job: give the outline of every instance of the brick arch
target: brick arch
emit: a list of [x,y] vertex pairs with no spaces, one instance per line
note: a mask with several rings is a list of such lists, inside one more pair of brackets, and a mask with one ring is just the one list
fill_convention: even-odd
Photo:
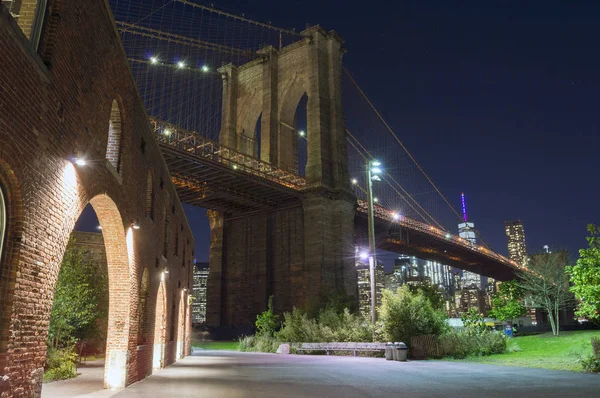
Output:
[[124,227],[124,223],[117,205],[107,194],[101,194],[94,197],[89,201],[95,212],[102,228],[107,261],[109,292],[109,303],[106,356],[104,383],[106,388],[113,388],[124,387],[126,383],[127,353],[131,323],[130,314],[130,303],[131,291],[129,282],[133,272],[132,265],[133,261],[131,257],[132,247],[132,229],[128,228],[127,235]]
[[159,286],[157,290],[155,303],[156,302],[154,321],[154,343],[152,367],[153,372],[154,372],[164,367],[166,363],[165,350],[166,345],[167,315],[167,295],[165,283],[165,273],[161,271]]
[[0,160],[0,188],[3,192],[4,200],[6,223],[4,231],[2,250],[0,254],[0,310],[2,314],[0,321],[0,374],[4,367],[5,354],[7,350],[7,346],[5,342],[9,340],[9,333],[10,319],[7,319],[5,314],[10,314],[12,306],[13,300],[15,281],[15,274],[19,263],[20,255],[21,238],[23,234],[23,208],[21,192],[21,188],[13,171],[6,161]]
[[186,307],[187,299],[187,294],[186,290],[181,289],[180,292],[181,292],[179,302],[178,315],[177,322],[177,350],[176,359],[184,358],[185,354],[185,346],[184,341],[186,333],[186,319],[187,305]]
[[114,169],[119,173],[121,173],[122,159],[121,160],[122,150],[122,108],[117,100],[115,98],[111,104],[109,123],[107,147],[106,152],[106,158]]

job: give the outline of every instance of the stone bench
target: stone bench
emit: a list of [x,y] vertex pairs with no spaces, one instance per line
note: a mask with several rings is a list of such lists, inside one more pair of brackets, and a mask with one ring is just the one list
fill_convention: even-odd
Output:
[[353,356],[357,356],[357,352],[384,352],[386,344],[384,343],[368,343],[346,342],[331,342],[327,343],[303,343],[295,350],[300,353],[318,351],[324,351],[328,356],[330,352],[343,351],[353,352]]

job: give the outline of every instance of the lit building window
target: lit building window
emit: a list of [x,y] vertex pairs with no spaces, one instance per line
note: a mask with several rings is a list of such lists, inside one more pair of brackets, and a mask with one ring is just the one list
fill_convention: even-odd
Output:
[[30,40],[34,49],[37,50],[40,40],[42,30],[46,14],[47,4],[47,0],[2,0],[2,4],[6,6],[26,37]]

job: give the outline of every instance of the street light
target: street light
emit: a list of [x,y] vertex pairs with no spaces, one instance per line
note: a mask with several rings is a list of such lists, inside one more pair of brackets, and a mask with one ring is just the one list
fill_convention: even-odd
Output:
[[376,255],[374,224],[374,207],[373,203],[377,200],[373,196],[372,185],[372,181],[381,181],[378,175],[382,172],[381,163],[375,160],[367,162],[366,170],[367,174],[366,178],[367,182],[368,224],[369,250],[370,257],[369,258],[371,301],[371,321],[373,326],[375,326],[376,318],[376,287],[375,279]]

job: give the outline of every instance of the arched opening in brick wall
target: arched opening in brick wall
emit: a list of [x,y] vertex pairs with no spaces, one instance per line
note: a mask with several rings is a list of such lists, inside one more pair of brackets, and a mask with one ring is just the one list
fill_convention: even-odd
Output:
[[139,338],[139,344],[142,345],[147,344],[148,336],[149,334],[147,328],[147,309],[148,299],[150,291],[150,281],[149,272],[146,266],[143,271],[141,280],[140,285],[139,293],[138,312],[138,326],[139,330],[138,334]]
[[121,145],[122,137],[121,124],[121,113],[119,105],[117,101],[113,100],[110,113],[106,158],[115,170],[120,173],[121,171],[121,154],[122,150]]
[[177,355],[176,359],[184,358],[185,354],[184,351],[185,347],[186,319],[186,314],[187,292],[181,288],[181,296],[179,302],[178,320],[177,345]]
[[156,301],[154,321],[154,335],[153,362],[152,368],[154,373],[165,366],[166,329],[166,314],[167,306],[165,286],[165,273],[162,271],[160,278],[161,278],[156,297]]
[[[105,316],[104,320],[98,318],[99,328],[105,328],[105,350],[99,354],[105,358],[88,363],[89,367],[104,367],[104,379],[98,379],[99,388],[120,388],[125,387],[127,378],[129,338],[131,322],[130,315],[130,299],[132,291],[129,281],[132,275],[132,258],[134,239],[132,228],[125,229],[123,220],[119,210],[113,200],[104,193],[91,199],[88,206],[84,209],[75,225],[73,235],[77,239],[76,244],[85,247],[89,256],[86,261],[91,261],[106,264],[98,264],[106,275],[107,291]],[[82,352],[86,349],[85,344],[77,346]],[[48,390],[56,388],[52,385],[43,389]],[[80,226],[86,226],[89,230],[80,230]],[[102,256],[95,255],[95,251],[102,252]],[[67,259],[66,255],[62,267]]]
[[4,188],[2,184],[0,184],[0,263],[1,263],[3,255],[4,242],[6,234],[7,216]]

